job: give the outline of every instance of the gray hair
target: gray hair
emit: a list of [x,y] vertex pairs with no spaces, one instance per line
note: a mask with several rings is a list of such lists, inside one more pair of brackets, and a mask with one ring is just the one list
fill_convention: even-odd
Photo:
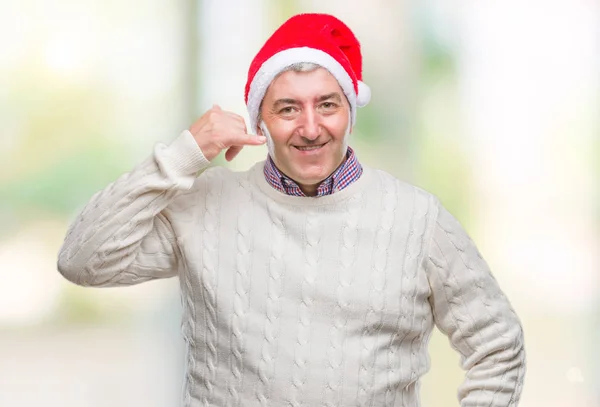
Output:
[[290,65],[280,72],[275,78],[287,71],[302,72],[311,72],[319,68],[321,68],[321,66],[317,64],[309,62],[299,62]]
[[[298,62],[290,65],[286,67],[280,72],[276,75],[273,81],[277,78],[284,73],[289,71],[300,72],[311,72],[323,67],[315,63],[309,62]],[[263,101],[259,104],[257,123],[260,123],[262,118],[262,113],[261,115]]]

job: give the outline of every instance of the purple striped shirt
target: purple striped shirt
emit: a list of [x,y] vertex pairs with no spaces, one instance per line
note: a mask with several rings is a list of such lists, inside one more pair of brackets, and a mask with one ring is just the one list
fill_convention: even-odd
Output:
[[[361,176],[363,169],[357,159],[353,149],[348,147],[345,161],[334,172],[321,182],[317,190],[317,197],[328,195],[345,188],[355,181]],[[269,154],[264,166],[264,174],[267,181],[271,186],[279,191],[288,195],[299,196],[306,196],[302,191],[296,182],[279,171]]]

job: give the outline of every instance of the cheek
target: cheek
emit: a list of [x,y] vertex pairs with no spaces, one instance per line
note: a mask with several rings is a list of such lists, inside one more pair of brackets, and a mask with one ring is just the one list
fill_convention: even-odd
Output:
[[274,125],[271,129],[271,135],[273,140],[276,145],[281,146],[287,144],[291,137],[296,127],[292,122],[284,122]]
[[347,118],[342,117],[338,117],[329,124],[328,129],[330,133],[334,138],[339,140],[343,139],[349,130],[350,122]]

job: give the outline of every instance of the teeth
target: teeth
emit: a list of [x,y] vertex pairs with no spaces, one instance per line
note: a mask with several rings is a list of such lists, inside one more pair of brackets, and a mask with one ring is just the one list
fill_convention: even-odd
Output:
[[324,145],[320,145],[316,146],[310,146],[302,147],[296,146],[296,148],[302,151],[308,151],[318,149],[322,147]]

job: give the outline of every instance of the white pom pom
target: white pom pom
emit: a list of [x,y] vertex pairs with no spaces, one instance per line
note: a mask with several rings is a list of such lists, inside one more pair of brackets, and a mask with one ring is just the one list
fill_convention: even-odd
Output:
[[368,85],[361,81],[358,81],[358,86],[357,105],[358,107],[362,107],[366,106],[369,102],[371,98],[371,91]]

